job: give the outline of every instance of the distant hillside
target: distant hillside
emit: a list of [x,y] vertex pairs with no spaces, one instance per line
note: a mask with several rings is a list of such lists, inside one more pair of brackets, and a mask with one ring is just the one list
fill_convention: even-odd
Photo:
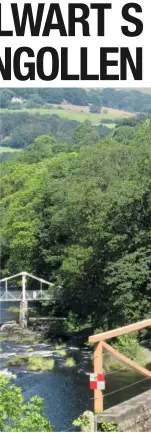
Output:
[[51,108],[52,103],[59,105],[66,101],[68,103],[77,106],[83,106],[88,107],[92,113],[99,113],[101,107],[104,107],[127,111],[133,113],[140,113],[151,114],[151,91],[143,89],[141,91],[128,89],[126,92],[124,89],[109,89],[111,88],[103,89],[73,89],[63,88],[59,89],[53,88],[35,88],[33,89],[21,88],[15,89],[1,89],[0,93],[1,109],[8,108],[8,109],[21,108]]
[[[140,88],[132,89],[128,88],[130,89],[125,89],[126,90],[133,91],[131,90],[135,90],[138,91],[142,93],[151,95],[151,87],[149,88]],[[123,89],[121,89],[123,90],[125,90]]]

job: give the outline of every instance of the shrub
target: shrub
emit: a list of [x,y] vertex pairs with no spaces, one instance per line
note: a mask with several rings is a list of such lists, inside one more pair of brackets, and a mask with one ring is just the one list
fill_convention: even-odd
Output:
[[32,356],[28,358],[28,363],[27,368],[31,371],[48,371],[53,369],[54,367],[54,363],[55,363],[53,359],[46,359],[41,356]]
[[76,366],[76,362],[75,361],[72,357],[68,357],[65,362],[65,366],[68,367],[75,367]]
[[61,349],[62,350],[57,350],[57,354],[62,357],[65,357],[67,353],[65,350]]
[[94,416],[93,412],[89,411],[85,411],[83,414],[73,421],[72,425],[76,427],[78,427],[78,431],[81,430],[79,431],[87,432],[94,431]]
[[35,339],[35,337],[33,336],[24,336],[22,337],[21,335],[20,342],[23,344],[29,344],[36,345],[40,343],[40,340],[39,339]]
[[12,306],[8,308],[8,311],[15,314],[19,314],[20,313],[20,309],[17,307]]
[[28,358],[24,356],[17,356],[15,357],[14,357],[8,360],[6,364],[8,366],[20,366],[25,365],[26,362],[27,364]]
[[[146,363],[142,348],[141,348],[137,339],[137,333],[130,333],[132,334],[123,335],[117,338],[115,342],[113,343],[112,344],[115,349],[119,352],[123,354],[130,359],[134,360],[140,364],[143,365]],[[113,356],[107,352],[105,352],[104,361],[104,371],[106,372],[114,370],[118,370],[120,369],[123,371],[127,371],[131,368],[128,365],[121,361],[116,358],[116,356]]]
[[117,426],[114,424],[106,422],[105,422],[101,424],[101,431],[106,432],[114,432],[112,431],[116,432],[117,430]]
[[66,348],[66,344],[59,344],[61,345],[57,344],[55,346],[56,351],[57,350],[61,350]]
[[84,330],[85,329],[89,328],[91,325],[91,320],[90,316],[85,323],[79,323],[79,315],[77,314],[75,314],[70,311],[68,314],[67,320],[66,320],[65,324],[65,328],[66,332],[72,332],[70,333],[76,332],[80,332]]
[[37,396],[30,398],[26,404],[22,392],[21,388],[14,385],[10,385],[8,379],[2,376],[0,376],[0,431],[3,432],[9,431],[10,432],[14,431],[19,432],[49,432],[53,431],[52,425],[49,421],[43,414],[43,403],[42,399]]
[[0,337],[0,342],[6,342],[7,341],[6,337],[2,337],[4,336]]
[[145,362],[145,357],[144,357],[142,349],[139,344],[137,337],[137,332],[133,332],[133,333],[123,335],[117,338],[117,340],[113,345],[113,346],[116,350],[120,352],[129,358],[133,360],[135,359],[137,361],[142,364],[146,363]]
[[35,355],[36,356],[32,356],[26,357],[28,356],[22,356],[14,357],[11,359],[7,361],[6,365],[9,366],[21,366],[25,365],[28,370],[33,371],[48,371],[53,369],[54,367],[54,360],[52,359],[46,359],[41,356]]

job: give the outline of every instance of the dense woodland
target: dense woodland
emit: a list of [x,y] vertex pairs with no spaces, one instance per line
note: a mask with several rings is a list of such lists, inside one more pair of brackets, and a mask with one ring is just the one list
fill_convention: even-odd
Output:
[[[90,323],[95,327],[106,329],[147,317],[151,311],[151,145],[151,118],[141,121],[133,119],[120,124],[104,138],[100,138],[99,127],[94,127],[88,122],[78,124],[54,118],[49,120],[49,128],[45,130],[46,121],[43,128],[37,124],[37,132],[23,145],[15,146],[25,148],[16,153],[14,159],[2,162],[1,167],[1,237],[3,274],[16,273],[24,269],[54,282],[53,297],[53,312],[67,315],[70,311],[83,324]],[[15,133],[19,135],[19,125],[13,129],[9,124],[16,118],[9,116],[4,124],[4,128],[12,129],[12,135],[15,144]],[[24,129],[26,125],[20,125],[20,138]]]
[[111,107],[116,109],[125,110],[131,112],[151,114],[151,95],[142,93],[140,91],[136,90],[104,89],[90,89],[86,90],[84,89],[52,88],[36,88],[30,89],[22,88],[16,88],[11,89],[1,89],[0,102],[1,108],[15,108],[14,104],[12,104],[12,98],[21,98],[24,102],[24,106],[27,108],[32,108],[36,107],[47,106],[51,104],[59,104],[65,100],[72,104],[76,105],[85,106],[92,105],[93,112],[95,112],[102,107]]
[[[53,116],[42,114],[36,113],[34,114],[26,112],[1,112],[0,117],[0,126],[1,146],[14,148],[18,149],[25,148],[35,140],[39,135],[48,134],[52,135],[63,142],[65,139],[65,142],[71,142],[75,141],[74,135],[80,123],[75,120],[70,120],[66,118],[62,118],[54,114]],[[90,123],[89,126],[88,131],[85,131],[87,135],[91,129],[92,137],[90,141],[89,139],[89,144],[95,140],[96,142],[96,136],[97,134],[97,139],[102,138],[106,135],[110,133],[109,128],[100,124],[98,127],[92,127]],[[95,136],[93,141],[93,132]]]

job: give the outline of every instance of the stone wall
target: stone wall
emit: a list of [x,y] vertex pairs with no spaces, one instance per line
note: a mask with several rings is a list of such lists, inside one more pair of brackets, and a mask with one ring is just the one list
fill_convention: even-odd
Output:
[[111,423],[117,426],[117,431],[124,432],[129,431],[138,432],[142,432],[151,431],[151,390],[150,390],[138,396],[111,408],[107,410],[102,414],[95,415],[95,431],[99,431],[98,430],[101,424],[106,422]]

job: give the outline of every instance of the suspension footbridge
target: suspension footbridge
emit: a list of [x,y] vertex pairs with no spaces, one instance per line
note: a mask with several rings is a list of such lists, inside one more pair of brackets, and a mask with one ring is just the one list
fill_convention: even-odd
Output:
[[[27,272],[23,272],[4,278],[0,280],[0,302],[10,302],[14,303],[16,302],[20,302],[20,322],[23,327],[28,325],[26,320],[28,309],[28,302],[35,301],[48,301],[52,300],[53,295],[51,290],[54,285],[50,282],[46,280],[33,275]],[[29,283],[29,279],[34,281],[35,285],[34,290],[29,288],[28,289]],[[12,286],[12,281],[16,280],[15,281],[15,285]],[[17,279],[20,280],[16,284]]]

